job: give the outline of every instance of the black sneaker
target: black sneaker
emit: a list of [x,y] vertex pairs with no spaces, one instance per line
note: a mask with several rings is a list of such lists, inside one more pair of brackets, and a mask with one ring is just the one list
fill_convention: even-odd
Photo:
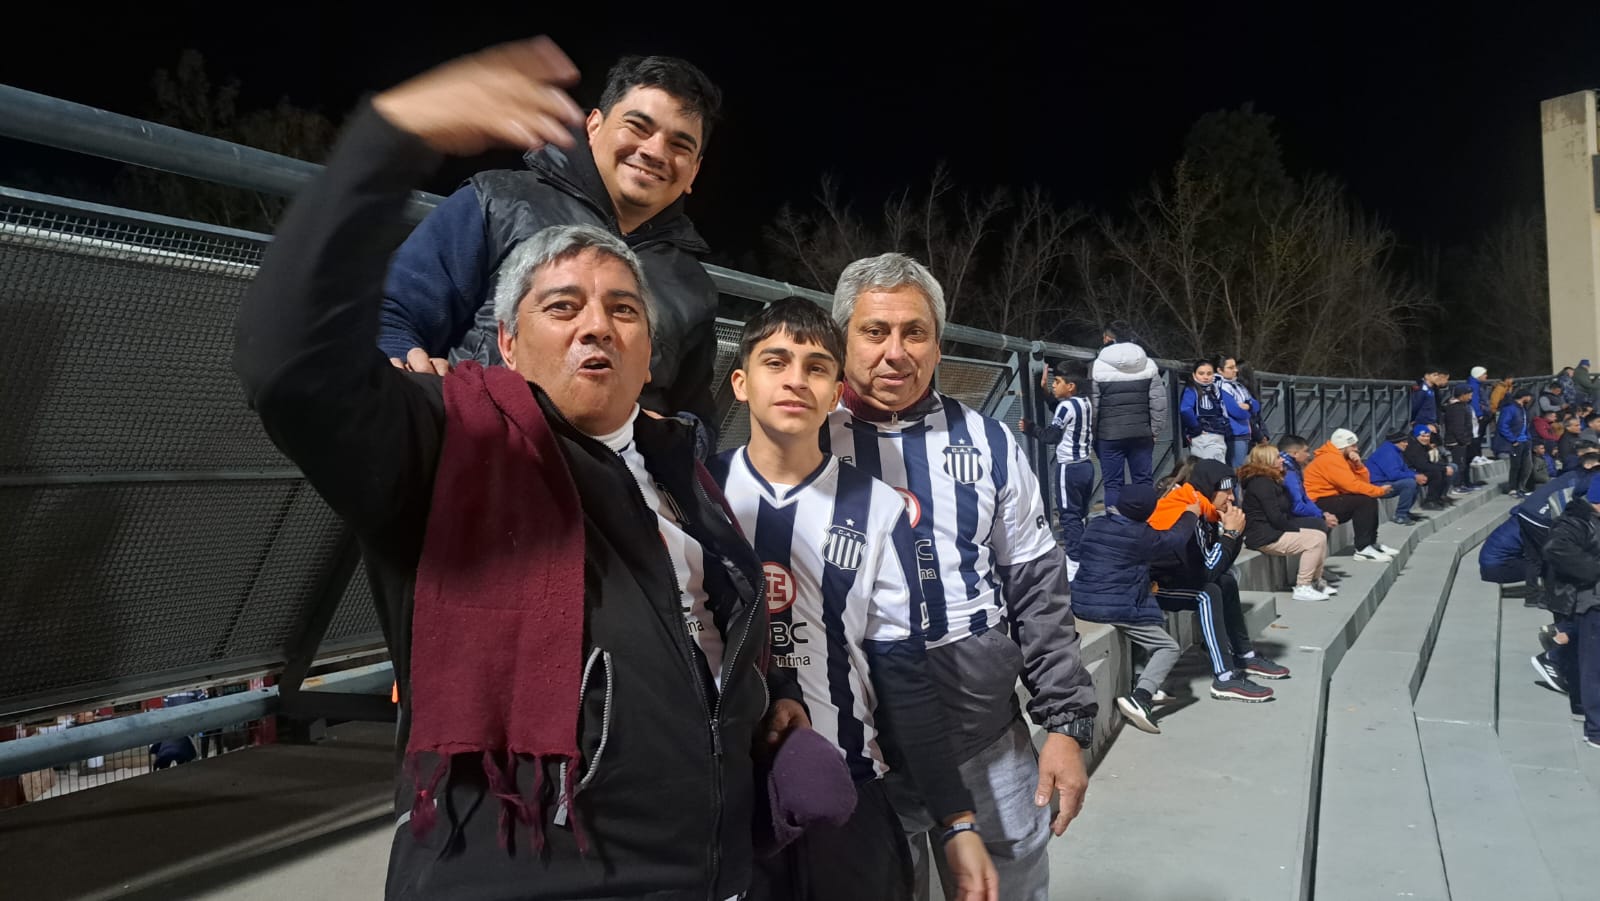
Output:
[[1546,624],[1540,629],[1537,637],[1544,654],[1550,653],[1557,645],[1555,638],[1557,631],[1553,624]]
[[1236,700],[1248,702],[1264,702],[1273,699],[1273,691],[1269,688],[1259,685],[1240,675],[1234,675],[1228,679],[1215,678],[1211,688],[1211,694],[1213,698],[1227,700]]
[[1568,684],[1554,665],[1550,663],[1546,654],[1542,653],[1531,658],[1532,665],[1544,683],[1553,690],[1564,694],[1568,694]]
[[1152,707],[1134,694],[1117,697],[1117,706],[1129,723],[1141,731],[1152,734],[1160,734],[1160,727],[1152,720]]
[[1247,676],[1272,680],[1285,679],[1291,677],[1289,669],[1257,653],[1251,658],[1238,658],[1236,662],[1237,666],[1244,671]]

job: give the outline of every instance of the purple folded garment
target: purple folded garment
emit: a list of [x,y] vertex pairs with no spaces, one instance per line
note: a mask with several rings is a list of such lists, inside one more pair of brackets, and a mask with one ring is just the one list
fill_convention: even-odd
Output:
[[[778,749],[766,775],[766,791],[757,795],[766,802],[768,817],[757,816],[756,851],[764,856],[775,854],[797,838],[810,826],[820,823],[843,825],[853,813],[857,798],[856,789],[838,748],[811,728],[798,728],[791,731]],[[764,820],[770,829],[761,829]]]

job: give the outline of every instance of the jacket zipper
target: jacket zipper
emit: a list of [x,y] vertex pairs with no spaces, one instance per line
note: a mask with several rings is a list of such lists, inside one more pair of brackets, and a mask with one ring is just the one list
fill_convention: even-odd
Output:
[[[681,623],[676,631],[679,635],[678,643],[691,673],[707,720],[711,742],[714,821],[712,838],[708,848],[708,900],[717,901],[717,881],[720,865],[720,846],[724,800],[722,780],[722,758],[724,750],[720,728],[721,702],[733,681],[731,677],[749,630],[756,608],[752,608],[731,654],[724,654],[725,669],[731,674],[727,684],[723,685],[714,703],[707,698],[704,680],[699,674],[700,666],[695,657],[688,631]],[[615,454],[626,472],[638,504],[648,513],[653,515],[633,474],[620,454]],[[675,566],[669,553],[663,549],[675,594],[679,583]],[[699,484],[698,476],[691,476],[697,497],[703,504],[710,505],[711,501]],[[764,603],[764,582],[757,582],[755,603]],[[681,607],[681,594],[674,597],[676,610]],[[718,557],[723,566],[730,565],[726,557]]]
[[[731,653],[724,653],[724,669],[728,674],[727,683],[723,685],[713,707],[710,725],[713,741],[714,757],[717,764],[715,776],[716,806],[715,831],[711,845],[712,883],[708,897],[712,901],[720,901],[716,896],[716,878],[720,868],[720,844],[724,804],[721,760],[723,749],[720,729],[722,702],[734,680],[740,656],[755,615],[765,603],[765,580],[758,580],[753,587],[755,593],[751,608],[746,613],[744,624]],[[722,509],[714,504],[706,493],[696,473],[691,478],[693,489],[704,509]],[[719,560],[724,567],[731,570],[735,567],[727,557],[719,556]]]

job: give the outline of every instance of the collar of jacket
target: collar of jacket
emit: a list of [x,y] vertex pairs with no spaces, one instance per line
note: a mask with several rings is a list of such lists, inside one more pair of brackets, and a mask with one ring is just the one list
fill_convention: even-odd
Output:
[[899,411],[886,411],[872,405],[859,396],[847,382],[841,395],[841,404],[858,420],[875,423],[906,422],[918,421],[941,408],[941,404],[931,386],[921,398]]
[[[523,161],[531,169],[560,190],[591,205],[619,233],[614,205],[595,164],[585,130],[579,128],[574,130],[574,145],[565,149],[550,145],[524,154]],[[632,244],[648,241],[665,241],[696,255],[708,254],[711,248],[698,232],[685,212],[685,197],[680,198],[625,237]]]

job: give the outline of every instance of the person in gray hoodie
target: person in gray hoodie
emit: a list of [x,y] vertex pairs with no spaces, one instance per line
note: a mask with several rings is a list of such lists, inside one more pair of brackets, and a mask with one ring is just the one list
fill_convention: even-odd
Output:
[[1166,387],[1156,366],[1144,349],[1132,340],[1131,328],[1124,322],[1113,322],[1104,329],[1102,349],[1092,367],[1092,407],[1095,417],[1095,448],[1101,464],[1105,507],[1114,508],[1126,477],[1131,484],[1153,484],[1153,451],[1156,437],[1165,430],[1169,404]]

